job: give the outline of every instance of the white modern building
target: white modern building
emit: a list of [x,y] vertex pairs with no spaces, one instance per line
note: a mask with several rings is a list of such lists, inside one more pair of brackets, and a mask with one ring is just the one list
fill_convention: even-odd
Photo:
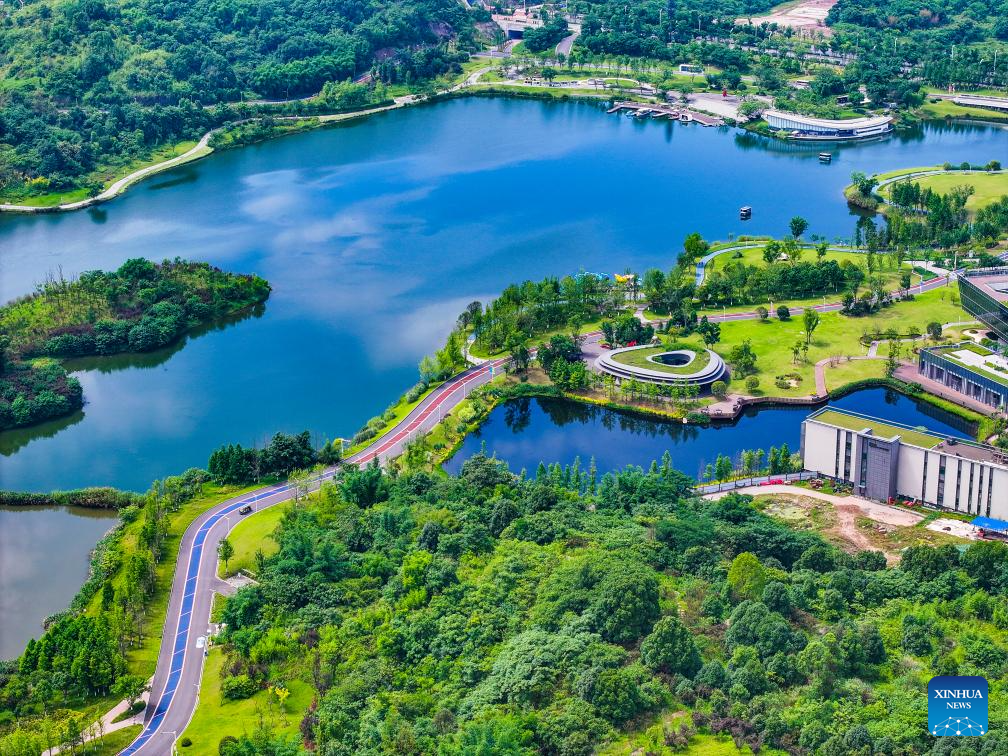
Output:
[[787,136],[798,139],[833,141],[837,140],[856,139],[885,135],[891,132],[893,119],[888,116],[878,116],[847,119],[825,119],[774,110],[765,110],[763,116],[772,131],[785,132]]
[[851,484],[858,495],[883,502],[909,500],[948,510],[1008,521],[1008,455],[1002,450],[969,441],[943,437],[937,434],[827,406],[810,416],[802,423],[801,452],[805,469]]

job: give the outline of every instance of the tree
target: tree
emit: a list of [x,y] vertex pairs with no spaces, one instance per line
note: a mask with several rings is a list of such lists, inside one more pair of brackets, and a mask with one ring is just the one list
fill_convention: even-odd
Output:
[[782,248],[780,242],[772,240],[767,242],[763,250],[762,255],[763,259],[768,266],[772,265],[780,259],[782,252]]
[[816,246],[816,252],[817,260],[821,263],[824,259],[828,251],[828,243],[825,241],[820,241]]
[[219,558],[224,562],[225,569],[225,573],[227,572],[229,560],[234,556],[235,551],[233,546],[227,538],[223,538],[219,543],[217,548]]
[[821,319],[818,311],[811,307],[807,307],[803,313],[803,329],[806,339],[806,345],[810,344],[812,335],[818,326]]
[[745,384],[747,391],[751,394],[755,393],[758,389],[760,384],[759,378],[755,375],[751,375],[746,378]]
[[719,380],[711,383],[711,391],[713,395],[719,399],[725,399],[727,392],[727,384],[723,381]]
[[641,660],[650,669],[668,674],[681,674],[691,679],[701,668],[701,659],[693,636],[677,616],[666,616],[656,623],[652,632],[641,644]]
[[930,338],[936,341],[942,339],[943,328],[942,324],[937,321],[927,323],[926,330]]
[[786,305],[779,305],[776,309],[776,313],[778,317],[781,321],[786,321],[790,319],[790,308]]
[[766,574],[763,566],[755,555],[749,552],[742,552],[733,560],[728,572],[727,581],[733,596],[736,600],[757,599],[762,595],[766,584]]
[[807,229],[809,224],[807,220],[800,216],[795,216],[790,220],[789,225],[792,237],[796,240],[800,239]]
[[769,310],[764,306],[761,305],[756,308],[756,311],[761,321],[767,320],[769,316]]
[[709,348],[719,341],[721,332],[720,324],[710,321],[706,315],[701,318],[701,322],[697,325],[696,330],[701,336],[706,346]]
[[744,377],[756,372],[757,355],[753,349],[752,344],[750,339],[745,339],[742,343],[737,345],[730,350],[728,358],[734,369],[733,375]]
[[113,692],[127,702],[128,708],[132,710],[136,703],[149,688],[147,679],[140,675],[132,674],[126,674],[120,676],[116,681]]

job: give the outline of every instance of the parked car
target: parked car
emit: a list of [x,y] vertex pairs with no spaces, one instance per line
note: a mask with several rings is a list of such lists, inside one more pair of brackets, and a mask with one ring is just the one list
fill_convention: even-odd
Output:
[[252,508],[251,505],[245,505],[238,510],[239,515],[246,515],[252,512]]

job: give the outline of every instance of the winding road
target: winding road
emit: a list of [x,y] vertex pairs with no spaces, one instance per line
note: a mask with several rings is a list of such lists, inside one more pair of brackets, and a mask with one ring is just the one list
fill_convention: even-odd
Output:
[[[214,593],[230,591],[230,587],[217,577],[217,545],[243,517],[237,511],[248,504],[256,512],[293,499],[297,493],[291,484],[286,483],[262,488],[224,501],[200,515],[185,531],[180,545],[156,671],[151,688],[151,703],[148,707],[143,730],[136,740],[121,752],[121,756],[164,756],[173,752],[175,741],[186,727],[196,708],[205,654],[203,648],[197,646],[197,638],[207,636]],[[364,465],[376,459],[384,462],[401,454],[407,444],[435,426],[475,388],[488,382],[509,360],[505,358],[483,362],[460,373],[439,386],[388,432],[366,448],[347,458],[342,464]],[[760,317],[756,311],[709,315],[712,321],[748,320]],[[910,288],[911,292],[919,293],[948,284],[949,278],[940,277]],[[587,333],[584,345],[589,356],[599,351],[600,332]],[[331,466],[313,480],[313,489],[335,476],[337,468]],[[704,259],[698,267],[698,280],[702,281],[703,267],[713,257],[745,246],[721,249]],[[837,311],[843,304],[836,302],[813,306],[818,311]],[[800,314],[803,308],[793,308],[791,313]]]
[[[188,724],[197,705],[205,652],[196,642],[207,635],[214,593],[227,591],[229,586],[217,577],[217,545],[243,517],[237,511],[248,504],[256,512],[293,499],[296,491],[290,483],[265,487],[227,500],[201,514],[185,531],[180,545],[156,671],[151,688],[151,699],[142,731],[136,740],[121,752],[122,756],[164,756],[173,752],[175,741]],[[366,448],[346,459],[343,464],[364,465],[376,459],[382,462],[399,455],[409,442],[434,426],[475,388],[488,382],[508,360],[500,359],[474,366],[451,378],[433,391],[390,431]],[[313,482],[314,489],[337,474],[334,466],[323,471]]]

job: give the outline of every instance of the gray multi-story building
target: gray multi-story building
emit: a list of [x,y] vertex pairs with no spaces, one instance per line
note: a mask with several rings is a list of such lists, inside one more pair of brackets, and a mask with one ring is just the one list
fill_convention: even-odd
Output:
[[962,306],[968,312],[997,334],[1000,340],[1008,343],[1008,267],[984,268],[965,271],[959,274],[958,279]]
[[938,382],[954,391],[995,409],[1004,409],[1008,398],[1008,359],[973,342],[964,342],[959,344],[924,348],[919,351],[918,369],[921,376]]
[[896,423],[826,406],[810,416],[802,423],[801,452],[805,469],[851,484],[859,496],[885,502],[906,499],[953,511],[1008,521],[1008,455],[1000,449],[964,440],[950,438]]

